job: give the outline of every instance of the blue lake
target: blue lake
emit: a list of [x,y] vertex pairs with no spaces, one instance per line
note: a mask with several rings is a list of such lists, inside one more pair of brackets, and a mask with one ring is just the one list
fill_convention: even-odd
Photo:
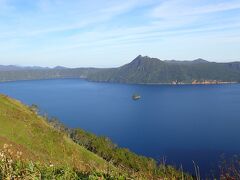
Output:
[[[210,173],[210,169],[217,166],[220,159],[221,153],[229,156],[240,152],[240,84],[212,85],[181,85],[177,86],[167,85],[135,85],[100,83],[88,82],[83,80],[71,79],[64,79],[62,80],[52,80],[24,81],[0,83],[0,93],[6,94],[27,104],[36,104],[40,107],[41,111],[46,113],[50,116],[59,118],[64,124],[70,127],[79,127],[99,135],[107,136],[120,146],[128,148],[136,153],[152,157],[159,160],[166,156],[167,163],[171,163],[179,166],[182,164],[184,170],[193,171],[193,160],[199,165],[202,174]],[[143,97],[137,101],[133,101],[131,97],[134,92],[138,93]]]

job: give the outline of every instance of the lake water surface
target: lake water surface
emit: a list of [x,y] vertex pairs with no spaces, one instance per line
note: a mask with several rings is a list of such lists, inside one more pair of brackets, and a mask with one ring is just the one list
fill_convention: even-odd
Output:
[[[104,135],[109,137],[120,146],[128,148],[136,153],[152,157],[159,160],[164,156],[170,164],[182,165],[184,170],[193,171],[193,160],[199,165],[202,174],[209,173],[212,166],[216,166],[222,153],[229,156],[235,153],[240,153],[240,84],[212,85],[181,85],[177,86],[169,85],[132,85],[88,82],[83,80],[71,79],[64,80],[50,80],[24,81],[0,83],[0,92],[22,101],[27,104],[37,104],[40,108],[42,112],[46,112],[50,116],[59,118],[64,124],[70,127],[79,127],[99,135]],[[137,101],[133,101],[131,97],[134,92],[138,93],[143,97]]]

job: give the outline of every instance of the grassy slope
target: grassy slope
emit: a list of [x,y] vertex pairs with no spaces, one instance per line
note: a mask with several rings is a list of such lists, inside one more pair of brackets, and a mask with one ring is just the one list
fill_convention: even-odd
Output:
[[44,120],[33,112],[26,106],[17,101],[3,95],[0,95],[0,148],[5,143],[11,144],[17,149],[23,152],[26,159],[31,160],[47,163],[66,165],[85,171],[96,169],[101,170],[107,169],[108,165],[106,161],[82,147],[76,144],[70,139],[63,134],[58,132],[48,125]]
[[[158,170],[158,176],[154,175],[153,172],[144,171],[144,168],[137,173],[132,170],[133,172],[129,174],[129,171],[121,168],[117,168],[103,159],[99,156],[89,151],[82,146],[73,142],[64,132],[58,131],[51,126],[41,117],[28,107],[16,100],[0,94],[0,151],[5,144],[12,145],[11,150],[15,155],[19,151],[23,153],[22,160],[27,161],[34,161],[32,162],[48,165],[52,164],[56,167],[71,168],[80,172],[88,172],[92,173],[99,172],[106,173],[110,172],[115,175],[123,174],[128,177],[138,177],[135,179],[157,179],[153,177],[163,177],[166,179],[177,179],[183,175],[181,171],[179,171],[172,167],[166,167],[158,169],[153,169],[154,172]],[[130,158],[127,156],[133,153],[127,153],[124,157]],[[191,176],[186,175],[187,179],[191,179]],[[138,160],[137,155],[133,156]],[[1,174],[1,167],[0,169],[0,176]],[[134,161],[129,163],[135,163]]]

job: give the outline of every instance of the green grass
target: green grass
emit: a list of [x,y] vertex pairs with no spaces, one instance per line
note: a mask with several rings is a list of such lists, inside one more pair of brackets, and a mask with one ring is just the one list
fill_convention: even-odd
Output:
[[[154,160],[135,154],[126,149],[118,148],[109,140],[104,137],[98,137],[90,133],[77,129],[78,130],[70,129],[70,134],[65,131],[55,127],[53,123],[48,122],[46,118],[39,116],[34,107],[29,107],[16,100],[10,98],[0,94],[0,152],[4,145],[10,146],[11,152],[10,157],[15,162],[6,168],[7,164],[1,164],[0,173],[0,177],[9,177],[12,173],[19,174],[24,179],[25,175],[20,173],[25,172],[30,176],[47,176],[51,179],[63,179],[68,175],[76,177],[72,179],[79,179],[79,177],[83,177],[87,179],[110,179],[117,179],[112,177],[118,177],[123,180],[126,176],[131,179],[183,179],[192,179],[192,177],[178,170],[171,166],[163,165],[158,166]],[[21,161],[17,160],[18,152],[22,152]],[[36,171],[29,174],[29,169],[34,167]],[[48,167],[53,164],[54,170]],[[61,174],[62,171],[68,174]],[[19,162],[21,166],[19,168]]]
[[45,120],[32,111],[26,106],[21,103],[6,96],[0,94],[0,146],[6,143],[6,139],[10,143],[18,145],[21,145],[20,149],[22,149],[23,153],[26,153],[26,159],[47,163],[52,163],[56,164],[67,165],[84,171],[97,169],[98,170],[105,170],[109,165],[107,162],[93,153],[80,146],[75,143],[63,133],[57,131],[47,124]]
[[[67,166],[55,166],[52,164],[49,165],[32,162],[26,162],[22,161],[22,155],[19,151],[15,152],[12,150],[13,146],[5,144],[3,148],[4,149],[0,149],[0,179],[13,180],[30,180],[35,179],[35,180],[39,179],[50,180],[54,179],[59,180],[77,179],[86,180],[96,180],[100,179],[115,180],[124,180],[126,179],[123,175],[111,173],[97,172],[82,172]],[[18,156],[14,158],[14,155]]]

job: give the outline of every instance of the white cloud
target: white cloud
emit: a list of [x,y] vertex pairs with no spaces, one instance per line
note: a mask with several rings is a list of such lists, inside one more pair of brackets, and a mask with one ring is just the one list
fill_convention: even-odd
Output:
[[[0,22],[0,29],[6,29],[3,31],[0,30],[0,37],[11,38],[21,38],[35,36],[39,36],[44,35],[49,33],[66,31],[71,30],[84,28],[91,25],[96,25],[100,23],[105,23],[111,20],[117,16],[149,3],[147,0],[135,0],[123,1],[105,0],[95,1],[91,0],[87,2],[88,1],[74,1],[52,0],[39,0],[35,2],[39,10],[37,10],[27,15],[27,16],[20,11],[16,7],[11,20],[13,24],[5,24]],[[4,0],[0,0],[0,4],[6,4]]]
[[[93,52],[102,50],[110,53],[115,48],[120,51],[125,50],[132,54],[132,51],[139,52],[139,48],[144,51],[143,47],[150,49],[155,49],[156,53],[163,45],[167,53],[171,48],[176,46],[175,42],[180,43],[182,41],[183,48],[189,46],[189,42],[200,42],[204,45],[204,41],[211,43],[216,42],[220,44],[224,42],[237,44],[239,42],[240,16],[240,12],[236,12],[240,7],[240,0],[214,0],[210,1],[204,0],[128,0],[90,0],[86,1],[70,0],[38,0],[34,1],[28,0],[21,1],[34,2],[34,8],[26,12],[23,7],[12,7],[6,2],[13,2],[19,0],[0,0],[0,48],[2,52],[6,52],[15,51],[15,57],[22,53],[28,54],[30,50],[32,54],[41,54],[50,53],[56,60],[58,56],[58,52],[65,53],[65,52],[72,53],[76,55],[82,53],[91,55]],[[4,13],[9,16],[1,18],[1,8],[5,7]],[[227,16],[225,11],[235,10],[232,15]],[[189,52],[181,52],[187,54]],[[221,14],[223,11],[225,15]]]
[[219,12],[232,10],[236,9],[240,9],[240,1],[238,0],[232,0],[221,2],[217,1],[213,1],[213,3],[209,4],[210,1],[202,0],[203,1],[197,0],[193,1],[183,0],[171,0],[167,1],[163,1],[160,5],[155,8],[154,9],[151,14],[153,17],[166,19],[171,18],[179,18],[184,16],[203,15],[210,13],[215,13]]

